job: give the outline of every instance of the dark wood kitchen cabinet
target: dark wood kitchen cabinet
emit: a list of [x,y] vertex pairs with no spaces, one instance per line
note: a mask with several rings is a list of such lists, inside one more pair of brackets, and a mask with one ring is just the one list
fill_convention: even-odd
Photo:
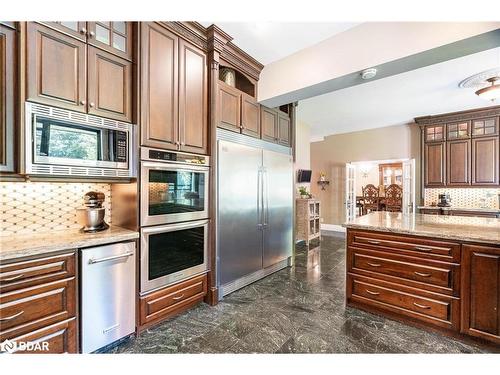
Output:
[[436,142],[434,143],[426,143],[424,146],[424,180],[425,186],[432,187],[437,187],[445,185],[445,160],[446,162],[445,154],[446,156],[445,142]]
[[488,246],[464,245],[462,251],[462,287],[463,293],[461,313],[462,317],[461,331],[466,334],[481,338],[500,344],[500,247],[496,246]]
[[101,21],[97,22],[87,22],[87,43],[126,59],[132,59],[133,47],[133,37],[132,39],[133,27],[132,22],[118,21]]
[[471,171],[470,164],[470,157],[471,139],[463,139],[461,140],[456,140],[447,142],[446,161],[446,170],[447,176],[446,181],[448,186],[465,186],[470,185],[470,175]]
[[[39,23],[27,22],[27,100],[80,112],[92,114],[128,122],[132,122],[132,62],[89,45],[84,41]],[[68,27],[57,24],[60,30]]]
[[88,113],[99,116],[108,117],[124,121],[131,121],[132,115],[132,84],[131,80],[132,74],[132,62],[115,56],[105,51],[89,46],[88,49]]
[[205,52],[180,38],[173,32],[159,24],[152,22],[142,22],[141,27],[141,123],[141,143],[145,146],[174,150],[181,150],[197,153],[206,154],[208,145],[208,103],[207,58]]
[[241,130],[242,134],[243,134],[257,138],[261,138],[260,113],[260,106],[257,102],[255,98],[247,94],[243,93],[241,97]]
[[27,100],[60,107],[75,111],[86,112],[86,92],[87,88],[86,77],[86,44],[81,41],[40,24],[32,22],[27,22],[27,46],[26,50],[27,62]]
[[285,146],[289,147],[291,142],[291,123],[289,115],[281,112],[282,111],[278,111],[278,143]]
[[261,107],[261,117],[262,139],[271,142],[278,143],[278,131],[279,133],[278,124],[278,113],[276,110],[262,106]]
[[494,136],[490,137],[472,138],[472,185],[499,185],[499,136]]
[[233,131],[240,132],[241,126],[241,99],[242,93],[236,89],[223,83],[219,82],[219,127]]
[[16,111],[17,79],[17,32],[15,28],[0,24],[0,172],[15,172],[15,155],[14,155]]

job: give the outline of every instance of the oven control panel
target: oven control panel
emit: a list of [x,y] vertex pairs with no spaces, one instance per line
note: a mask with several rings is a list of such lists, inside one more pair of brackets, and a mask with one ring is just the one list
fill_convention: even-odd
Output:
[[[185,164],[208,165],[208,157],[206,156],[183,153],[165,151],[154,149],[146,149],[147,153],[146,158],[153,161],[160,161],[180,163]],[[144,150],[142,150],[142,155],[144,160]]]

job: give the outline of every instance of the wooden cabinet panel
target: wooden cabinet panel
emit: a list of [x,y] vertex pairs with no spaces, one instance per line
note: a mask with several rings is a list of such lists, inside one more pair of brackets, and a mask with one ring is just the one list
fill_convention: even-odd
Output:
[[142,145],[146,146],[177,150],[178,144],[178,37],[164,28],[154,23],[143,22],[141,34],[141,122],[141,135]]
[[466,140],[447,141],[447,151],[446,155],[447,159],[447,186],[455,186],[470,185],[470,155],[471,139],[464,139]]
[[132,122],[132,63],[126,60],[90,46],[88,48],[88,113],[99,116],[106,117],[121,121]]
[[445,125],[436,125],[434,126],[429,126],[425,128],[425,142],[440,142],[445,140]]
[[462,332],[474,336],[484,338],[500,345],[500,247],[464,245],[462,256],[462,289],[463,293],[462,304]]
[[179,115],[180,149],[183,151],[206,154],[208,145],[208,105],[207,60],[205,52],[180,39],[179,44]]
[[219,82],[219,126],[226,129],[239,132],[241,124],[240,120],[241,106],[240,108],[241,100],[241,92],[238,90],[229,86]]
[[87,39],[87,22],[81,21],[55,21],[51,22],[43,22],[43,23],[64,33],[70,34],[72,36],[85,42]]
[[261,106],[261,123],[262,139],[267,141],[274,142],[278,142],[278,115],[276,110],[268,108]]
[[14,157],[14,146],[15,140],[14,130],[16,117],[15,112],[17,72],[17,31],[8,27],[0,25],[0,172],[15,172]]
[[75,277],[70,278],[16,291],[5,293],[0,295],[0,318],[2,322],[0,334],[0,341],[18,336],[36,330],[53,323],[76,316],[76,284]]
[[256,138],[260,138],[261,134],[260,121],[260,106],[257,102],[254,97],[246,94],[242,94],[241,101],[241,118],[242,134],[248,135]]
[[27,22],[27,99],[33,101],[65,108],[76,111],[86,112],[86,47],[85,43],[51,29],[45,26],[32,22]]
[[[40,350],[15,351],[14,354],[53,354],[74,353],[78,353],[76,317],[67,320],[18,337],[13,338],[12,340],[18,342],[36,342],[40,343]],[[44,350],[44,345],[46,345],[47,350]]]
[[499,185],[499,137],[497,136],[492,137],[476,138],[472,139],[472,185]]
[[435,186],[445,186],[445,142],[440,142],[436,143],[425,143],[425,153],[424,158],[425,162],[424,169],[424,181],[425,185],[430,187]]
[[58,279],[70,277],[75,275],[76,262],[75,257],[75,252],[66,254],[51,256],[38,259],[0,265],[0,293],[5,293],[10,291],[17,290],[57,280]]
[[291,122],[289,116],[284,114],[279,113],[278,124],[278,142],[283,145],[286,146],[290,146],[291,140]]
[[185,310],[201,301],[207,292],[207,276],[204,274],[148,294],[140,299],[140,325],[146,325],[158,322]]
[[117,21],[102,21],[98,22],[87,22],[88,34],[87,42],[90,44],[127,59],[131,60],[133,51],[133,38],[132,34],[133,30],[133,22]]

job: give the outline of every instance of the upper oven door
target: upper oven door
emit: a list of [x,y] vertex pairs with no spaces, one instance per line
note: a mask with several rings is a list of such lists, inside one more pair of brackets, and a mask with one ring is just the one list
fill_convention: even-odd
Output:
[[128,132],[121,130],[95,126],[53,118],[49,116],[42,116],[37,114],[32,116],[32,155],[34,164],[69,165],[124,169],[128,169]]
[[157,162],[141,162],[141,225],[146,226],[202,219],[208,218],[208,188],[209,168],[192,165],[180,165]]

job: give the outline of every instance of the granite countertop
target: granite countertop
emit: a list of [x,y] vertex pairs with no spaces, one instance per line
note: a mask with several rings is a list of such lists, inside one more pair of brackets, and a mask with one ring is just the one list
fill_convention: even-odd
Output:
[[405,215],[395,212],[388,212],[378,211],[357,218],[347,223],[343,224],[344,227],[355,229],[359,229],[424,236],[446,239],[487,243],[500,245],[500,219],[496,218],[470,217],[443,215],[431,215],[421,214]]
[[456,207],[452,206],[448,207],[430,206],[419,206],[416,208],[421,209],[429,209],[427,210],[434,209],[441,209],[445,211],[447,210],[452,211],[454,210],[459,211],[482,212],[487,213],[500,213],[500,209],[496,208],[482,208],[460,207]]
[[110,226],[110,228],[101,232],[91,233],[85,233],[81,232],[77,229],[61,230],[30,235],[31,234],[24,234],[0,238],[0,262],[44,254],[48,254],[65,250],[89,247],[94,246],[135,239],[139,237],[139,232],[134,231],[115,226]]

